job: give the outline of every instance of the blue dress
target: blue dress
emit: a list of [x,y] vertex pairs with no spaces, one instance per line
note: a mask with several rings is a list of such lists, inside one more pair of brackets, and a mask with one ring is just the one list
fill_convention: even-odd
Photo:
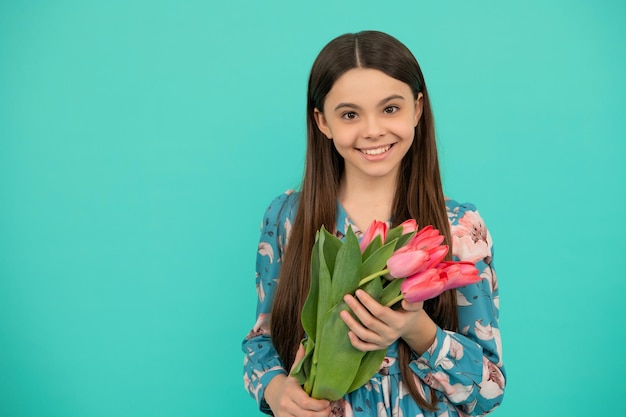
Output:
[[[500,333],[498,325],[499,306],[498,285],[493,266],[493,251],[491,237],[475,207],[470,204],[460,204],[452,200],[446,200],[448,216],[451,227],[453,259],[474,262],[480,272],[481,282],[457,289],[457,298],[460,332],[456,333],[438,328],[435,341],[429,349],[421,355],[413,354],[410,365],[420,389],[430,399],[430,387],[434,388],[439,400],[436,412],[421,409],[412,398],[403,382],[397,359],[397,342],[390,346],[381,368],[366,384],[333,404],[332,416],[381,417],[446,416],[480,416],[488,413],[501,403],[505,384]],[[264,389],[275,375],[288,373],[271,342],[270,333],[270,317],[283,255],[297,208],[298,193],[289,191],[274,200],[267,210],[263,219],[257,256],[256,283],[258,298],[255,325],[242,343],[244,357],[244,384],[249,393],[258,402],[261,412],[270,413],[270,409],[264,399]],[[350,224],[359,237],[360,232],[351,222],[344,209],[338,203],[336,224],[338,236],[344,234]]]

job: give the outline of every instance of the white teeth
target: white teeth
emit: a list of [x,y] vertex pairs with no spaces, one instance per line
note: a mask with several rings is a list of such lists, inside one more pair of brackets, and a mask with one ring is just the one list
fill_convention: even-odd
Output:
[[387,151],[391,148],[391,145],[388,145],[383,147],[374,149],[361,149],[361,152],[367,155],[379,155]]

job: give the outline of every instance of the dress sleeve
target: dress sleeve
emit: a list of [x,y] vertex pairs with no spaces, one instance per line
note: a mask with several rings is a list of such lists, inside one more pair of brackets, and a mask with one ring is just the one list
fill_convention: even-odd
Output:
[[294,212],[294,195],[289,191],[274,200],[268,208],[263,218],[256,260],[256,286],[258,298],[256,312],[256,321],[252,329],[242,342],[242,349],[245,355],[244,360],[244,385],[250,394],[257,402],[261,411],[267,414],[272,413],[264,398],[264,390],[271,379],[279,374],[288,374],[271,341],[270,330],[271,311],[282,263],[282,257],[291,227],[291,219]]
[[470,204],[460,204],[448,201],[448,211],[451,227],[453,259],[474,262],[482,278],[478,283],[457,289],[457,300],[459,320],[459,333],[438,329],[435,342],[423,355],[414,357],[410,367],[425,384],[435,389],[440,400],[457,409],[461,415],[479,416],[487,414],[501,403],[505,386],[505,374],[502,359],[502,347],[498,323],[499,311],[499,297],[497,280],[493,266],[493,247],[491,237],[483,221],[475,207]]

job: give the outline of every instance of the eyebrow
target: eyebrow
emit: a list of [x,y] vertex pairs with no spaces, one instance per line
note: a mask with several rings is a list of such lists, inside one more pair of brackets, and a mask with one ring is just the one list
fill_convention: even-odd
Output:
[[[383,105],[392,100],[397,99],[404,100],[403,96],[396,94],[394,94],[390,96],[386,98],[385,98],[378,103],[378,107],[379,106]],[[335,107],[334,111],[336,111],[344,107],[358,109],[361,107],[357,105],[352,103],[340,103]]]

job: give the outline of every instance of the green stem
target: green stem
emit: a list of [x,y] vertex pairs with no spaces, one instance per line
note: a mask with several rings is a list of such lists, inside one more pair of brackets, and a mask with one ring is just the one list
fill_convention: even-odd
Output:
[[381,271],[377,272],[365,277],[359,282],[358,287],[360,287],[376,278],[384,275],[388,273],[390,269],[384,269]]
[[389,301],[386,305],[386,307],[390,307],[394,305],[396,303],[404,299],[404,295],[401,293],[396,297]]

